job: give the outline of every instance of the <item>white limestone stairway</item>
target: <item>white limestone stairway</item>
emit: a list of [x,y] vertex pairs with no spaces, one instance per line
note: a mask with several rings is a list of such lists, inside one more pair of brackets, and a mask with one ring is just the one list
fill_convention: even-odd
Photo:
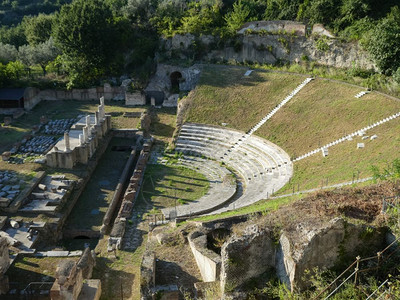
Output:
[[277,113],[280,108],[281,108],[288,102],[303,88],[311,81],[314,79],[312,78],[307,78],[298,86],[283,100],[270,112],[264,117],[254,126],[245,134],[238,139],[230,149],[234,150],[240,147],[247,139],[273,116]]
[[271,194],[279,189],[288,182],[293,173],[293,169],[289,155],[276,145],[265,140],[254,136],[249,136],[246,142],[239,148],[232,152],[232,147],[236,141],[243,136],[243,132],[209,125],[189,123],[183,125],[176,143],[176,151],[197,156],[208,157],[224,163],[227,167],[233,170],[239,177],[243,191],[240,196],[236,197],[234,203],[230,203],[231,207],[238,208],[252,204],[260,200],[268,198]]
[[363,136],[366,132],[368,130],[372,129],[385,123],[400,117],[400,112],[397,113],[392,115],[374,123],[371,125],[362,128],[350,134],[344,136],[321,147],[317,148],[298,157],[293,160],[293,162],[295,162],[304,159],[321,151],[325,151],[323,150],[328,148],[339,144],[348,140],[352,140],[354,136],[355,137],[358,136]]

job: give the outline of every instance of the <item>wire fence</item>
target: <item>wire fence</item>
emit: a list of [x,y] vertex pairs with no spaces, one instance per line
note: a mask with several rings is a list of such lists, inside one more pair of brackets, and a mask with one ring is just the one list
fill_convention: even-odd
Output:
[[[400,247],[398,243],[400,241],[400,237],[398,237],[381,251],[377,252],[375,256],[364,258],[357,256],[355,261],[353,262],[338,276],[326,287],[311,300],[323,299],[326,300],[332,296],[347,282],[354,277],[354,284],[357,285],[360,274],[376,270],[377,271],[381,268],[384,263],[400,250]],[[396,196],[392,197],[384,197],[382,204],[382,213],[386,215],[389,210],[392,209],[396,212],[398,225],[400,225],[400,214],[398,208],[399,208],[400,196]],[[378,287],[367,299],[372,299],[373,296],[389,282],[388,279]],[[381,298],[385,294],[389,292],[387,288],[377,299]],[[337,285],[343,277],[345,279],[338,285]],[[323,295],[330,291],[332,291],[326,296]],[[350,271],[351,275],[347,275]],[[386,217],[390,219],[390,216]]]

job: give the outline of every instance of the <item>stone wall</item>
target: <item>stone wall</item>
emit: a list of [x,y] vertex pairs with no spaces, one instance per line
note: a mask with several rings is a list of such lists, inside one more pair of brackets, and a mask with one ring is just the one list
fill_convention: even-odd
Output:
[[133,211],[133,207],[138,196],[143,180],[145,171],[150,154],[152,144],[152,140],[150,139],[144,141],[143,149],[141,151],[134,170],[129,180],[128,185],[122,198],[118,197],[111,203],[103,222],[102,232],[105,232],[108,226],[111,225],[111,219],[115,211],[119,205],[118,213],[113,225],[108,242],[108,251],[112,251],[116,249],[120,249],[125,231],[126,222],[127,218],[131,217]]
[[[328,39],[324,41],[327,44],[328,50],[320,50],[318,46],[320,37],[313,35],[309,37],[301,36],[294,36],[289,34],[273,35],[266,35],[250,34],[248,35],[239,35],[234,39],[225,43],[224,47],[218,49],[214,46],[221,42],[215,37],[209,36],[200,38],[207,50],[202,54],[201,59],[212,62],[224,62],[228,61],[245,62],[250,62],[264,64],[274,64],[278,62],[286,62],[295,63],[306,59],[322,65],[332,66],[340,68],[350,68],[356,66],[366,69],[374,69],[376,68],[366,52],[356,42],[346,43],[336,39]],[[196,37],[189,35],[177,35],[168,40],[164,40],[163,44],[166,51],[166,55],[188,59],[194,55],[194,51],[184,45],[196,42]]]
[[281,232],[278,244],[275,240],[274,228],[261,228],[256,225],[249,225],[241,235],[234,235],[223,245],[221,253],[222,264],[221,271],[221,290],[225,293],[229,293],[239,289],[245,282],[266,272],[275,272],[279,279],[292,290],[305,288],[310,284],[304,277],[306,269],[311,271],[316,267],[323,269],[330,268],[340,263],[354,260],[356,256],[360,254],[362,250],[368,249],[369,255],[385,248],[386,228],[372,228],[367,239],[365,235],[367,225],[358,225],[349,223],[342,219],[336,218],[320,227],[306,223],[299,223],[294,230]]
[[316,267],[323,268],[330,268],[342,260],[348,259],[353,260],[360,252],[362,247],[371,249],[371,253],[374,253],[385,246],[386,231],[383,227],[373,231],[374,232],[367,239],[363,239],[363,234],[366,230],[366,226],[348,223],[342,219],[336,218],[323,227],[315,229],[300,226],[295,236],[294,233],[283,232],[279,241],[279,245],[277,253],[276,266],[278,276],[282,282],[286,283],[293,292],[296,288],[303,289],[308,286],[308,282],[304,280],[304,275],[306,270],[312,270]]
[[[78,262],[73,262],[75,261],[67,259],[61,261],[57,267],[55,275],[56,279],[50,291],[50,298],[53,300],[59,300],[82,299],[84,298],[82,294],[85,284],[86,279],[90,279],[92,275],[92,271],[95,264],[95,254],[87,247]],[[90,293],[94,295],[90,299],[94,300],[100,298],[101,285],[100,280],[96,280],[96,285],[92,280],[92,285],[89,289],[95,289],[98,292]]]
[[255,278],[267,271],[275,265],[275,244],[273,238],[272,230],[262,230],[254,225],[247,229],[246,233],[240,236],[233,236],[223,245],[221,253],[222,264],[221,271],[221,288],[222,292],[230,292],[239,287],[251,278]]
[[129,106],[133,106],[146,105],[146,98],[144,94],[140,92],[132,92],[134,93],[129,92],[125,92],[125,105]]
[[140,270],[140,289],[141,299],[145,300],[150,299],[151,299],[151,291],[155,286],[156,263],[155,253],[152,251],[146,250],[143,255]]
[[305,36],[306,32],[306,25],[299,22],[280,20],[276,21],[254,21],[245,23],[237,32],[239,34],[244,34],[247,30],[258,31],[262,30],[273,33],[284,32],[291,34],[295,34],[299,36]]
[[188,239],[189,245],[191,249],[204,282],[211,282],[219,280],[221,264],[221,260],[220,256],[211,250],[207,249],[207,236],[204,232],[198,231],[193,231],[188,235]]
[[[164,64],[158,64],[156,72],[152,77],[148,85],[145,90],[146,93],[150,93],[155,91],[164,93],[164,100],[167,100],[174,93],[171,90],[171,74],[175,72],[179,72],[182,76],[179,80],[179,91],[189,91],[194,89],[200,77],[201,70],[199,65],[194,65],[190,67],[186,67],[176,66]],[[188,35],[189,39],[193,39],[194,42],[194,36]],[[176,47],[172,46],[173,42],[169,41],[170,47]],[[184,41],[187,36],[182,36]]]
[[24,109],[30,111],[28,110],[32,110],[41,100],[40,97],[37,97],[40,92],[40,90],[36,88],[30,87],[29,87],[25,89],[24,94]]
[[6,237],[0,237],[0,295],[5,294],[8,292],[9,288],[9,281],[8,276],[5,275],[10,265],[9,249],[8,248],[9,245]]

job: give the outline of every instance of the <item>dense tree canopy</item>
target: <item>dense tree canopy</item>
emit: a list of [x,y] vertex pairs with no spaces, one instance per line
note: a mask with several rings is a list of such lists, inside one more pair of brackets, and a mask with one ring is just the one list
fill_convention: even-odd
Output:
[[[20,71],[10,72],[25,63],[24,68],[41,66],[44,76],[49,65],[55,66],[55,59],[70,82],[70,86],[80,86],[94,83],[104,76],[122,72],[143,73],[143,68],[151,69],[152,62],[158,47],[159,35],[170,36],[189,33],[198,36],[209,34],[220,37],[216,44],[220,46],[236,35],[237,30],[246,22],[260,20],[292,20],[306,23],[310,27],[316,23],[321,23],[344,40],[360,41],[369,52],[381,71],[386,74],[394,74],[396,78],[400,78],[399,13],[396,7],[400,0],[208,0],[24,0],[0,0],[0,60],[4,74],[10,73],[15,79]],[[207,50],[197,39],[192,48],[199,52]],[[193,59],[202,56],[196,54]]]
[[400,68],[400,8],[395,7],[388,16],[379,22],[370,32],[366,40],[366,46],[370,54],[375,61],[380,70],[387,74],[392,74]]
[[111,62],[116,48],[116,34],[112,11],[102,0],[76,0],[71,4],[63,6],[59,14],[57,25],[54,31],[54,37],[63,54],[65,65],[74,76],[74,80],[78,80],[80,82],[89,81],[101,74],[105,71]]

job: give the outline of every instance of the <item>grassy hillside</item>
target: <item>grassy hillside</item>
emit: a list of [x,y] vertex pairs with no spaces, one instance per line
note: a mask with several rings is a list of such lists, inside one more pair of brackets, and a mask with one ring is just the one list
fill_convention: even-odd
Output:
[[[277,144],[292,156],[298,156],[364,127],[392,114],[400,112],[400,102],[384,95],[373,92],[358,99],[354,97],[363,88],[343,83],[322,79],[316,79],[307,85],[255,133]],[[199,86],[191,96],[192,105],[186,121],[220,125],[224,121],[230,127],[245,131],[255,124],[302,81],[304,77],[294,74],[257,71],[252,73],[248,79],[243,77],[245,69],[237,67],[221,66],[209,66],[203,71]],[[382,166],[398,157],[400,120],[396,119],[366,132],[370,135],[377,134],[379,138],[373,141],[357,138],[329,148],[329,156],[325,158],[319,153],[294,164],[294,175],[290,183],[279,192],[286,193],[299,185],[301,190],[316,188],[322,185],[351,181],[353,176],[363,178],[371,176],[370,166],[374,164]],[[365,149],[356,149],[359,142],[365,142]]]
[[316,79],[303,88],[291,101],[263,126],[259,130],[257,134],[277,144],[285,149],[289,154],[298,156],[341,137],[345,134],[348,134],[400,111],[400,101],[396,101],[383,95],[374,92],[357,99],[354,96],[364,89],[362,88],[337,82],[333,82],[325,79]]
[[248,78],[243,75],[248,70],[242,67],[210,66],[206,66],[201,75],[200,83],[192,95],[193,99],[192,107],[187,119],[188,122],[194,122],[218,125],[222,123],[227,123],[229,127],[247,131],[280,102],[297,86],[307,77],[303,75],[295,75],[280,73],[274,73],[261,70],[254,71]]

